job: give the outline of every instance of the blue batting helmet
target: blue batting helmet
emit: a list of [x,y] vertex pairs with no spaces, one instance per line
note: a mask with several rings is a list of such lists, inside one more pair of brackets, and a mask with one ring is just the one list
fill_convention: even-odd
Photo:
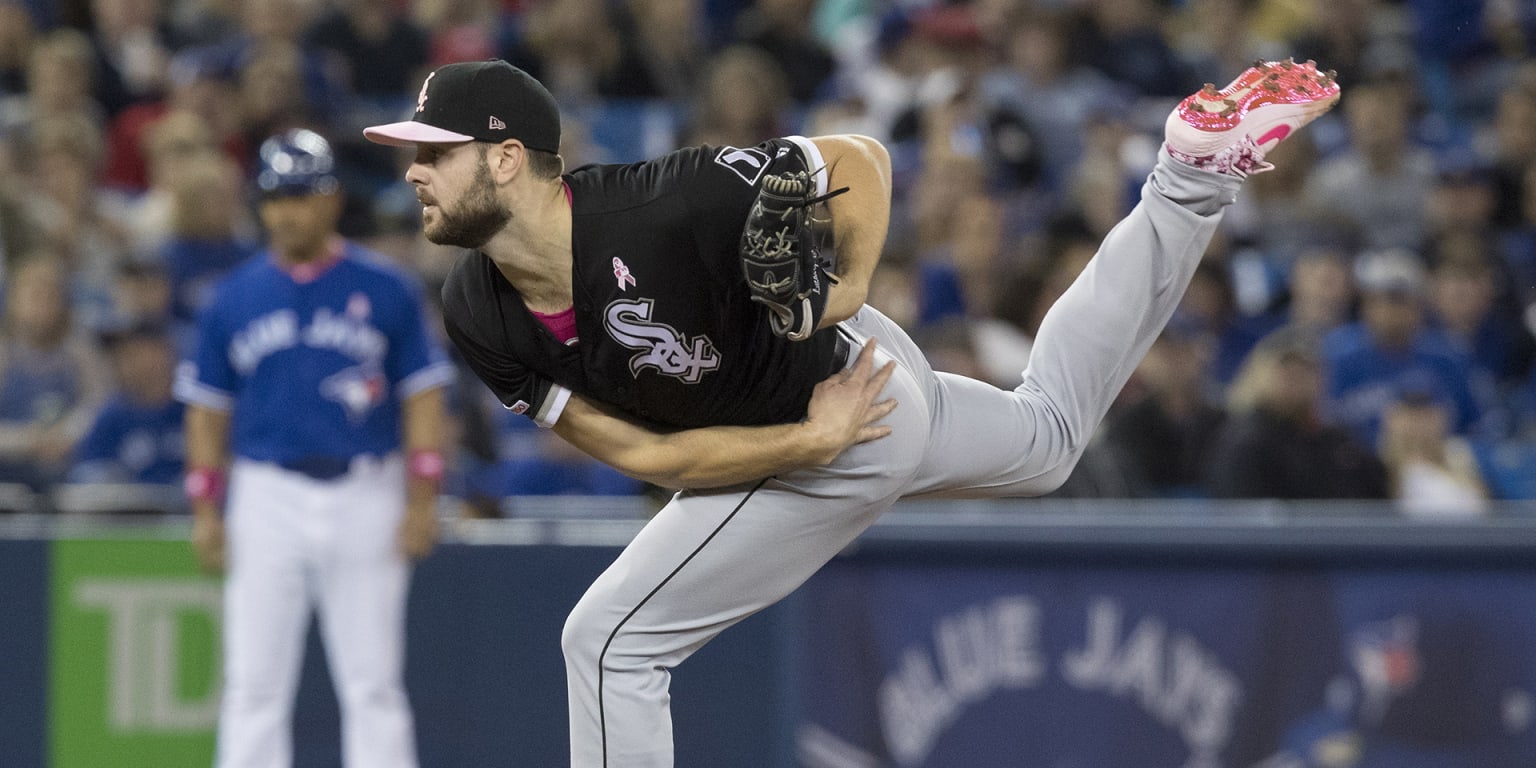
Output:
[[294,196],[336,192],[339,186],[335,171],[335,160],[329,143],[317,133],[304,129],[295,129],[267,139],[260,147],[256,183],[262,197]]

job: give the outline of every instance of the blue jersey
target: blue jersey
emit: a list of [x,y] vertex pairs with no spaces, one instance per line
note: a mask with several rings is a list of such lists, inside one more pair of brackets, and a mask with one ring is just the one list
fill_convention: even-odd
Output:
[[287,465],[315,460],[343,460],[365,454],[380,456],[398,450],[401,444],[401,402],[413,394],[451,382],[453,370],[427,332],[423,320],[421,290],[411,278],[359,246],[338,243],[339,257],[317,274],[301,276],[281,268],[268,253],[241,266],[219,285],[213,301],[199,317],[199,337],[193,359],[178,372],[176,394],[185,403],[231,412],[230,447],[235,456]]
[[70,479],[75,482],[125,482],[171,484],[177,483],[182,475],[184,460],[183,404],[175,401],[149,406],[137,404],[119,395],[109,401],[98,414],[92,428],[76,448],[75,463],[70,472]]
[[1440,338],[1431,334],[1421,334],[1409,349],[1396,353],[1380,348],[1362,323],[1357,322],[1335,330],[1325,337],[1323,347],[1328,379],[1326,389],[1340,423],[1353,431],[1366,446],[1376,446],[1382,413],[1399,395],[1399,390],[1409,383],[1428,389],[1430,394],[1449,409],[1450,427],[1455,432],[1464,434],[1481,415],[1481,406],[1475,397],[1471,383],[1473,373],[1467,360],[1442,344]]
[[162,247],[161,256],[169,275],[172,292],[172,316],[179,322],[191,323],[209,302],[220,280],[240,264],[256,254],[257,247],[233,238],[209,240],[186,238],[173,238]]

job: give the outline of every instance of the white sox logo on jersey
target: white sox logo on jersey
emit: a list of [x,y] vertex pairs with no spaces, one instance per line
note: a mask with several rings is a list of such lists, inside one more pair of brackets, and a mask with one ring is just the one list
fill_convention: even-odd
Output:
[[726,146],[721,148],[714,158],[716,163],[730,170],[750,185],[755,185],[771,160],[765,151],[755,148],[738,148]]
[[604,314],[605,325],[611,337],[623,346],[643,351],[630,359],[631,374],[637,376],[645,368],[654,368],[661,374],[677,378],[687,383],[697,383],[704,373],[717,369],[721,361],[710,339],[701,335],[691,341],[667,324],[650,322],[654,301],[650,299],[617,300],[608,305]]

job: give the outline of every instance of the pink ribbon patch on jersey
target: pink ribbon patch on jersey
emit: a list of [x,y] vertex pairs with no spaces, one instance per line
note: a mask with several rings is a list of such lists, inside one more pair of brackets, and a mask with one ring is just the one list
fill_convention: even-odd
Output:
[[632,286],[636,285],[636,281],[628,267],[618,257],[614,257],[612,263],[614,270],[614,274],[618,281],[618,285],[621,290],[627,290],[626,285]]

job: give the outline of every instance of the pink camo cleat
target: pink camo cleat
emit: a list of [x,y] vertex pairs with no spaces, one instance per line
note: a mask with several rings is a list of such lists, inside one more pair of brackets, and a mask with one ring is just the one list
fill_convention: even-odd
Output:
[[1335,71],[1319,72],[1314,61],[1299,63],[1289,59],[1276,62],[1257,62],[1219,92],[1212,83],[1182,101],[1169,116],[1165,124],[1166,144],[1171,156],[1196,167],[1240,177],[1273,169],[1264,159],[1264,154],[1292,133],[1331,109],[1341,97]]

